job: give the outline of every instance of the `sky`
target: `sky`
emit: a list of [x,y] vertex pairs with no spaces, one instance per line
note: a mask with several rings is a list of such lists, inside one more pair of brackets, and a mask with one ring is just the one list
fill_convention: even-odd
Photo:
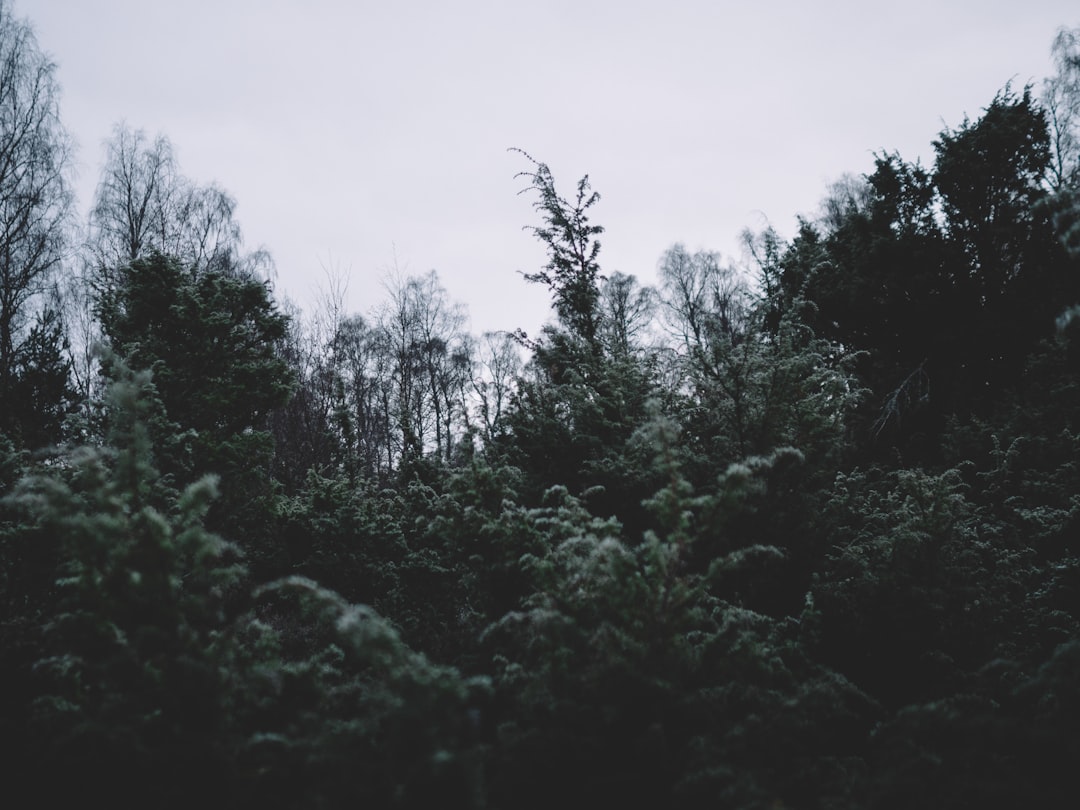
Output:
[[1050,46],[1059,26],[1080,27],[1080,8],[1074,0],[891,0],[758,0],[752,3],[721,0],[540,0],[529,3],[489,0],[8,0],[34,27],[40,46],[57,64],[63,122],[76,141],[78,209],[85,218],[104,161],[104,144],[117,122],[170,138],[183,173],[200,184],[216,183],[235,196],[246,247],[269,249],[277,265],[276,292],[310,313],[332,277],[347,279],[347,309],[365,316],[384,299],[387,279],[436,270],[450,297],[468,306],[473,333],[521,328],[532,334],[550,315],[549,293],[521,277],[544,266],[546,254],[526,226],[540,224],[520,172],[531,169],[518,147],[549,166],[564,197],[585,173],[601,196],[592,218],[604,228],[600,266],[653,283],[662,252],[678,242],[741,261],[740,233],[771,226],[790,238],[798,215],[814,216],[828,185],[846,173],[870,173],[875,153],[887,151],[930,165],[936,134],[977,116],[1005,84],[1038,86],[1051,71]]

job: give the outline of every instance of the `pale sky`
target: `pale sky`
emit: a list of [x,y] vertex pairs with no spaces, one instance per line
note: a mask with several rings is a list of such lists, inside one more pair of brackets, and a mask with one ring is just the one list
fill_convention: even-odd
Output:
[[549,316],[547,291],[520,278],[544,265],[543,249],[522,226],[539,223],[516,173],[530,166],[508,147],[520,147],[549,165],[564,196],[585,172],[601,196],[594,220],[606,228],[600,257],[603,270],[629,273],[650,284],[662,252],[676,242],[739,258],[739,233],[769,224],[791,237],[797,214],[813,214],[830,181],[872,170],[874,152],[888,150],[930,164],[935,135],[979,114],[1006,83],[1039,85],[1050,70],[1049,48],[1058,27],[1080,25],[1076,0],[851,1],[549,0],[545,2],[306,0],[13,0],[16,15],[30,19],[42,48],[57,62],[64,122],[78,144],[80,212],[85,216],[103,160],[103,144],[118,121],[171,139],[183,174],[202,184],[215,182],[235,196],[247,247],[267,247],[278,266],[277,290],[309,310],[327,267],[349,273],[349,309],[364,315],[383,298],[382,281],[393,266],[410,275],[435,269],[452,298],[468,305],[474,332],[522,327],[531,333]]

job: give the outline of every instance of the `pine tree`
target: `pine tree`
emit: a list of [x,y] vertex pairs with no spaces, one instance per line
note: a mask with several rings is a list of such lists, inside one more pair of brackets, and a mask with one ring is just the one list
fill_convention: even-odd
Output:
[[216,805],[224,798],[216,792],[228,781],[228,741],[231,639],[227,611],[229,597],[244,575],[236,547],[204,529],[203,520],[216,491],[216,480],[207,477],[185,488],[178,498],[158,477],[145,420],[155,405],[149,373],[131,374],[120,368],[121,378],[110,387],[107,400],[108,440],[105,447],[71,449],[52,468],[23,479],[10,497],[11,505],[25,516],[21,532],[53,548],[59,567],[53,595],[45,595],[40,657],[34,664],[36,694],[26,740],[27,785],[36,784],[46,804],[90,793],[109,799],[114,806],[176,806],[187,800]]

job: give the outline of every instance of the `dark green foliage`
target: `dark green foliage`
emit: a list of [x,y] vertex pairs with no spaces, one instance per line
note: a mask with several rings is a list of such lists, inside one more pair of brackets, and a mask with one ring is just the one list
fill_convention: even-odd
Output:
[[63,435],[63,425],[67,416],[74,411],[76,396],[71,383],[71,370],[68,355],[68,344],[61,319],[55,310],[45,309],[38,313],[37,318],[17,352],[10,387],[0,399],[0,429],[9,433],[24,447],[35,449],[59,442]]
[[994,99],[977,122],[966,121],[955,131],[944,130],[935,143],[936,165],[933,180],[941,200],[947,233],[963,252],[968,263],[970,281],[983,301],[1001,295],[1021,272],[1033,270],[1025,254],[1032,246],[1039,201],[1045,194],[1041,184],[1050,161],[1050,144],[1044,114],[1027,88],[1019,99],[1007,88]]
[[19,738],[26,723],[30,675],[30,663],[39,653],[40,604],[51,589],[55,564],[51,549],[42,544],[21,525],[21,516],[7,497],[25,470],[27,460],[25,452],[19,452],[8,438],[0,432],[0,651],[0,682],[6,685],[0,693],[0,756],[7,761],[16,761],[15,756],[20,745]]
[[494,449],[504,450],[507,460],[523,469],[529,477],[529,499],[535,498],[547,487],[558,484],[580,494],[593,487],[592,498],[600,510],[632,519],[635,506],[651,491],[648,476],[648,454],[641,455],[630,440],[647,418],[647,404],[656,391],[647,369],[637,358],[598,358],[586,344],[566,334],[551,331],[545,344],[536,349],[530,376],[520,380],[505,421],[506,433]]
[[121,269],[121,286],[100,303],[101,326],[113,349],[133,367],[153,370],[156,387],[170,417],[182,426],[219,439],[261,426],[270,410],[284,401],[290,389],[290,377],[284,363],[277,356],[275,343],[285,335],[286,318],[278,312],[265,284],[252,277],[215,271],[190,271],[176,261],[157,254]]
[[150,369],[169,424],[161,426],[157,436],[158,463],[164,474],[183,479],[210,473],[221,475],[221,498],[211,512],[211,524],[228,532],[244,527],[247,534],[265,531],[274,491],[269,475],[273,454],[272,437],[267,430],[269,413],[287,400],[293,380],[287,364],[278,356],[277,344],[285,334],[287,318],[278,311],[264,283],[242,273],[188,269],[175,260],[155,253],[117,270],[118,285],[100,301],[101,325],[113,351],[132,367]]
[[529,581],[517,563],[523,554],[542,548],[547,538],[533,523],[529,512],[515,503],[520,474],[511,468],[495,467],[479,460],[447,473],[430,486],[417,479],[401,489],[381,489],[373,485],[357,488],[343,478],[333,479],[311,476],[302,496],[287,501],[283,509],[285,558],[280,566],[319,580],[353,601],[371,604],[396,624],[408,644],[439,660],[474,672],[478,666],[478,637],[487,624],[515,607],[527,591]]
[[24,460],[14,446],[10,439],[0,433],[0,496],[6,495],[21,474],[23,468]]
[[1012,649],[1020,638],[1014,634],[1030,632],[1015,604],[1037,581],[1030,552],[1005,541],[985,520],[980,520],[964,495],[966,487],[955,471],[934,477],[917,471],[902,471],[875,483],[861,475],[839,477],[830,500],[831,519],[846,532],[831,535],[835,545],[813,591],[815,608],[820,611],[818,654],[864,689],[892,706],[937,698],[963,688],[965,675]]
[[642,454],[632,438],[647,419],[649,401],[658,395],[657,352],[644,344],[645,317],[652,307],[652,291],[638,288],[633,279],[625,276],[601,277],[598,262],[600,226],[590,224],[587,211],[600,197],[590,192],[587,177],[579,181],[575,203],[558,196],[551,173],[546,165],[533,161],[537,172],[527,174],[540,197],[535,206],[546,224],[532,229],[549,252],[549,263],[543,272],[525,277],[552,287],[557,324],[545,326],[539,342],[518,336],[534,353],[525,373],[518,381],[502,424],[503,430],[490,449],[497,458],[521,468],[526,478],[523,499],[534,505],[551,486],[564,486],[574,495],[588,494],[589,504],[598,514],[617,515],[638,530],[647,522],[639,504],[659,485],[649,474],[649,450]]
[[205,477],[177,494],[162,483],[154,467],[147,419],[158,407],[148,373],[131,374],[116,366],[121,379],[108,390],[106,446],[68,450],[53,467],[24,478],[2,504],[22,525],[3,527],[5,581],[33,573],[28,560],[7,554],[14,541],[48,546],[55,564],[55,586],[39,589],[18,605],[5,587],[5,603],[15,610],[3,626],[5,683],[11,690],[0,705],[5,759],[17,777],[8,787],[16,793],[33,789],[43,805],[52,806],[90,794],[116,807],[349,806],[358,800],[389,807],[427,807],[437,798],[453,806],[473,806],[482,787],[469,706],[484,699],[484,681],[464,682],[454,669],[434,666],[404,645],[389,624],[368,607],[354,605],[308,580],[294,577],[250,591],[240,549],[203,527],[217,482]]
[[[1053,805],[1068,794],[1070,768],[1061,757],[1070,745],[1044,701],[1072,700],[1076,690],[1032,686],[1043,674],[1060,666],[1080,629],[1080,605],[1075,598],[1078,569],[1075,553],[1077,445],[1068,430],[1060,434],[1050,419],[1045,433],[1034,425],[1026,437],[1004,440],[985,422],[950,428],[967,456],[957,467],[935,474],[916,469],[861,472],[838,477],[820,526],[835,544],[816,580],[805,648],[886,705],[894,716],[873,735],[866,757],[876,776],[865,784],[861,804],[874,807],[951,806],[974,800],[983,805],[1009,807],[1036,797]],[[1039,400],[1036,388],[1030,406],[1043,415],[1058,411],[1057,404]],[[1007,430],[1008,421],[998,415],[995,428]]]
[[951,249],[960,253],[951,277],[962,308],[956,313],[969,327],[964,343],[971,379],[963,382],[974,389],[981,384],[996,388],[1014,380],[1034,342],[1049,335],[1062,301],[1072,301],[1079,292],[1075,264],[1065,258],[1043,201],[1046,196],[1043,181],[1050,159],[1050,143],[1044,114],[1027,90],[1018,98],[1007,89],[996,97],[977,123],[966,122],[957,132],[944,131],[935,145],[937,164],[934,178],[945,216],[945,230]]
[[780,550],[760,545],[730,546],[711,557],[705,567],[695,563],[696,548],[738,511],[747,495],[779,458],[728,471],[713,494],[695,496],[671,457],[672,426],[662,420],[653,425],[653,447],[670,482],[647,503],[658,527],[635,541],[615,521],[595,518],[563,489],[553,489],[532,517],[552,544],[522,559],[533,583],[533,593],[486,632],[488,642],[496,651],[496,698],[506,715],[498,726],[499,751],[491,789],[498,802],[538,808],[555,803],[585,808],[606,802],[634,806],[716,806],[766,806],[812,789],[818,797],[847,788],[819,779],[811,786],[805,773],[773,771],[776,737],[787,740],[786,762],[836,763],[853,755],[849,728],[827,742],[796,731],[819,708],[813,704],[840,698],[854,706],[853,730],[864,724],[869,703],[837,678],[820,673],[798,653],[788,627],[738,605],[732,585],[748,569],[768,570],[768,561],[781,558]]
[[526,279],[550,287],[555,310],[563,327],[572,335],[592,345],[596,340],[600,326],[599,302],[601,277],[598,259],[600,244],[596,237],[603,233],[603,226],[590,224],[588,210],[600,200],[599,194],[591,190],[587,175],[580,179],[573,202],[559,196],[555,186],[554,178],[548,166],[521,152],[535,167],[534,171],[520,174],[530,180],[529,191],[537,192],[539,199],[533,204],[543,220],[543,225],[530,228],[548,250],[549,260],[544,269],[536,273],[524,275]]
[[986,403],[1018,385],[1028,353],[1051,334],[1063,302],[1075,300],[1080,293],[1076,261],[1064,251],[1055,231],[1054,216],[1062,227],[1069,207],[1060,196],[1050,201],[1043,185],[1050,155],[1046,117],[1028,89],[1018,96],[1006,88],[992,102],[977,121],[966,120],[957,130],[944,130],[934,144],[936,159],[932,172],[907,163],[895,154],[882,155],[858,196],[835,189],[826,206],[829,215],[820,225],[806,223],[779,263],[774,295],[787,302],[801,295],[814,305],[816,314],[810,323],[819,334],[868,353],[859,371],[873,394],[862,428],[864,441],[898,449],[907,460],[940,463],[935,448],[949,415],[982,412]]
[[44,612],[39,659],[33,663],[34,693],[24,766],[43,776],[55,768],[70,775],[67,780],[42,782],[46,804],[56,801],[68,790],[94,793],[126,806],[142,795],[150,804],[172,804],[170,792],[183,789],[185,774],[200,773],[204,791],[227,771],[228,757],[222,749],[228,687],[225,607],[227,595],[241,577],[234,547],[203,529],[201,521],[216,488],[213,480],[199,481],[170,503],[162,500],[143,417],[150,401],[141,395],[150,384],[146,374],[114,384],[109,396],[110,430],[107,448],[75,450],[64,456],[58,472],[27,477],[12,494],[12,503],[29,521],[19,532],[53,548],[58,565],[55,592],[38,606]]
[[404,553],[400,521],[400,498],[391,490],[381,490],[374,486],[358,487],[345,478],[327,478],[311,472],[302,492],[283,501],[279,508],[283,559],[276,561],[275,568],[297,572],[335,590],[352,601],[377,604],[397,587],[397,567]]
[[[168,149],[120,129],[96,211],[97,253],[135,259],[99,267],[103,386],[72,412],[64,322],[50,307],[20,322],[0,373],[0,751],[7,798],[33,795],[41,807],[95,800],[114,807],[436,807],[910,808],[1069,806],[1080,749],[1080,297],[1072,34],[1061,34],[1045,106],[1006,87],[977,118],[940,134],[929,169],[884,151],[866,178],[843,177],[789,242],[771,230],[746,237],[751,271],[675,246],[663,256],[658,291],[601,268],[589,179],[563,199],[547,166],[526,156],[547,265],[525,278],[551,290],[554,320],[533,341],[520,332],[473,342],[434,272],[390,284],[390,301],[361,319],[333,297],[305,328],[278,311],[267,286],[239,267],[232,199],[222,192],[187,194],[207,229],[152,190],[169,167]],[[142,217],[124,240],[128,191],[167,216],[158,235]],[[146,250],[157,242],[182,246],[183,262]]]
[[662,262],[663,300],[671,330],[679,337],[678,358],[675,364],[678,386],[671,400],[686,428],[686,445],[692,465],[706,468],[711,478],[718,463],[732,463],[749,455],[766,454],[781,446],[798,446],[819,464],[844,446],[848,417],[863,396],[853,369],[861,356],[837,342],[818,337],[810,325],[816,320],[817,310],[798,295],[770,310],[773,302],[755,299],[746,282],[730,268],[722,268],[714,255],[702,253],[691,256],[678,244],[667,252]]
[[243,806],[289,808],[299,806],[336,807],[368,806],[413,808],[481,806],[483,785],[476,743],[475,706],[483,702],[487,687],[482,680],[466,682],[453,669],[434,665],[404,645],[396,631],[370,607],[351,604],[306,578],[290,577],[260,589],[255,596],[253,633],[264,636],[262,653],[273,656],[256,664],[257,688],[246,722],[254,729],[240,752],[240,768],[252,777],[244,787]]

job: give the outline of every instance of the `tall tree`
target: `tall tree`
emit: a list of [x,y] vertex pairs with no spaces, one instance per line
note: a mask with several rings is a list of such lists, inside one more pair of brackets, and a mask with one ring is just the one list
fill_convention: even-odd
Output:
[[592,190],[587,175],[579,180],[573,200],[561,197],[556,190],[554,178],[548,166],[521,152],[533,165],[535,169],[519,174],[531,181],[527,190],[538,194],[534,206],[543,221],[540,226],[527,226],[548,249],[548,262],[542,270],[524,276],[527,280],[545,285],[551,290],[555,311],[562,325],[574,336],[591,344],[595,342],[600,324],[599,304],[601,275],[598,260],[600,245],[597,237],[603,233],[604,227],[590,223],[589,210],[600,200],[600,195]]
[[864,436],[883,447],[901,446],[916,454],[937,452],[945,418],[983,410],[1019,382],[1027,358],[1038,342],[1051,336],[1059,310],[1080,298],[1075,266],[1055,233],[1055,212],[1065,209],[1051,204],[1045,181],[1052,154],[1045,113],[1027,88],[1019,94],[1007,87],[997,95],[978,118],[944,130],[934,143],[935,163],[929,171],[894,154],[881,154],[863,189],[835,188],[826,206],[826,216],[818,222],[806,222],[779,261],[780,273],[771,297],[787,302],[803,296],[812,306],[809,322],[817,333],[868,353],[858,367],[873,396],[864,415]]
[[400,388],[394,384],[393,359],[387,350],[389,343],[379,328],[370,326],[364,319],[357,316],[343,318],[338,325],[323,364],[323,374],[330,388],[330,401],[332,405],[332,422],[337,431],[337,442],[341,464],[351,479],[359,476],[373,478],[386,476],[397,463],[401,446],[401,439],[394,413],[395,392]]
[[472,382],[475,404],[481,436],[485,444],[490,444],[505,431],[504,416],[513,395],[516,380],[520,377],[523,365],[520,346],[511,334],[504,332],[488,332],[483,335],[478,345],[477,352],[478,373],[474,375]]
[[34,322],[21,346],[17,361],[15,380],[9,409],[7,413],[8,427],[23,445],[29,448],[37,448],[56,443],[62,437],[65,418],[74,411],[78,396],[72,385],[71,364],[63,322],[57,309],[46,307],[38,311]]
[[603,348],[608,357],[624,359],[633,357],[647,348],[648,334],[656,308],[656,293],[651,287],[642,287],[634,276],[616,272],[602,281],[598,305],[600,316],[599,337]]
[[1049,186],[1056,191],[1071,187],[1075,190],[1080,183],[1080,28],[1072,29],[1061,28],[1054,40],[1051,50],[1056,72],[1044,82],[1042,101],[1047,114],[1051,141],[1052,155],[1048,173]]
[[1042,183],[1051,159],[1050,141],[1044,114],[1028,88],[1018,97],[1007,88],[996,96],[977,122],[966,121],[956,130],[944,130],[934,144],[936,159],[934,179],[941,200],[947,232],[968,263],[966,277],[957,281],[973,285],[972,296],[984,304],[1012,292],[1013,281],[1033,269],[1026,266],[1033,241],[1039,238],[1036,204],[1045,194]]
[[[1055,227],[1061,240],[1071,255],[1080,255],[1080,28],[1070,29],[1061,28],[1054,41],[1052,51],[1056,72],[1044,82],[1043,102],[1049,125],[1052,154],[1047,181],[1053,194],[1050,199]],[[1077,305],[1076,299],[1067,302],[1072,308]],[[1072,320],[1071,314],[1066,320],[1066,324]]]
[[533,358],[514,396],[504,445],[515,462],[528,471],[537,494],[553,485],[564,485],[575,494],[592,488],[593,506],[604,514],[642,512],[637,506],[653,487],[641,479],[651,473],[629,443],[636,429],[646,421],[646,402],[656,392],[648,362],[639,340],[650,294],[638,290],[634,281],[626,276],[602,277],[598,258],[603,227],[590,222],[590,210],[599,200],[586,175],[577,183],[575,196],[569,200],[558,193],[550,168],[527,155],[535,170],[523,173],[537,197],[534,206],[543,224],[529,227],[547,250],[547,263],[541,272],[525,275],[526,280],[543,284],[551,290],[557,323],[546,325],[539,341],[522,340],[534,350]]
[[324,360],[324,347],[318,335],[319,318],[307,323],[296,304],[286,299],[281,306],[289,321],[285,336],[278,343],[278,354],[290,369],[296,381],[296,389],[286,404],[273,410],[269,426],[274,438],[274,477],[288,493],[294,493],[302,487],[311,470],[325,472],[334,466],[338,446],[331,423],[331,384]]
[[222,498],[210,513],[214,528],[232,528],[268,518],[272,440],[268,428],[270,412],[285,402],[293,385],[292,373],[276,349],[285,332],[288,319],[278,311],[266,283],[242,273],[211,270],[198,272],[169,257],[155,254],[119,268],[117,288],[102,298],[100,313],[102,328],[114,351],[133,367],[151,370],[168,419],[174,424],[171,449],[165,442],[158,447],[162,471],[184,481],[194,475],[214,473],[222,475]]
[[957,336],[964,353],[962,374],[972,390],[998,390],[1015,382],[1028,352],[1038,340],[1049,336],[1062,301],[1074,301],[1080,292],[1075,265],[1067,259],[1055,234],[1044,182],[1053,155],[1045,115],[1028,88],[1019,96],[1007,88],[996,96],[977,122],[965,121],[957,131],[944,131],[934,145],[937,156],[934,179],[945,220],[945,232],[957,257],[950,276],[960,308],[959,317],[972,326]]
[[859,372],[874,394],[865,414],[864,435],[887,435],[903,420],[916,433],[923,427],[908,419],[910,408],[881,408],[881,403],[918,403],[927,392],[920,382],[941,376],[935,395],[946,399],[948,371],[959,349],[956,334],[966,326],[948,258],[957,259],[956,253],[949,254],[946,238],[935,215],[937,194],[931,172],[892,153],[877,155],[874,172],[864,179],[862,189],[853,195],[850,188],[833,188],[823,206],[827,215],[818,223],[804,222],[796,238],[779,259],[784,307],[801,297],[811,303],[804,315],[817,334],[866,353],[859,362]]
[[389,286],[390,298],[379,314],[378,325],[392,362],[391,372],[395,390],[395,415],[400,433],[402,456],[415,459],[429,452],[435,459],[448,460],[461,433],[462,421],[462,394],[470,379],[472,362],[469,343],[464,332],[465,315],[461,306],[451,301],[433,270],[426,275],[392,280]]
[[171,144],[162,134],[150,143],[145,132],[120,124],[114,128],[112,137],[106,145],[106,159],[90,216],[94,259],[102,267],[116,267],[135,260],[153,248],[162,249],[159,237],[164,227],[177,179],[177,170]]
[[676,342],[677,371],[674,399],[686,430],[685,447],[708,481],[718,466],[735,462],[749,455],[763,455],[785,445],[795,445],[819,462],[842,449],[848,416],[861,396],[853,378],[854,353],[838,342],[816,336],[807,322],[807,307],[800,297],[788,303],[775,324],[769,324],[770,304],[755,297],[748,279],[734,268],[722,265],[717,254],[706,252],[690,254],[679,244],[665,253],[660,268],[665,321]]
[[68,180],[71,142],[59,118],[59,88],[55,78],[55,66],[39,48],[30,25],[14,16],[10,1],[0,0],[0,414],[10,414],[19,360],[34,317],[35,305],[49,288],[66,250],[71,199]]

